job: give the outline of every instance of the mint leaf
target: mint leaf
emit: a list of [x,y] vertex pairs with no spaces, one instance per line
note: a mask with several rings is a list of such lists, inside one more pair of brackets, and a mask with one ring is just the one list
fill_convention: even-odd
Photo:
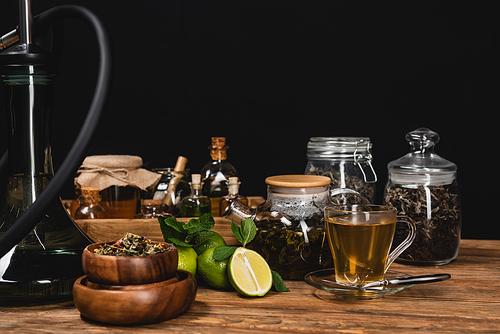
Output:
[[231,229],[234,235],[237,239],[239,242],[243,244],[243,237],[240,230],[240,228],[232,219],[231,224]]
[[215,225],[215,221],[212,215],[210,214],[205,214],[198,218],[196,218],[190,219],[188,223],[183,227],[187,230],[187,235],[191,238],[195,235],[202,231],[208,231],[212,229]]
[[234,246],[219,246],[215,248],[213,254],[213,259],[216,260],[223,260],[232,256],[234,252],[238,247]]
[[166,242],[173,242],[172,239],[185,240],[185,233],[181,232],[183,229],[174,218],[170,217],[158,217],[158,219],[163,237]]
[[164,217],[164,223],[169,227],[170,227],[176,231],[183,234],[186,232],[185,225],[183,222],[178,221],[173,217]]
[[189,243],[202,232],[207,232],[213,228],[215,224],[215,220],[211,214],[205,214],[198,218],[193,218],[187,223],[180,221],[173,217],[158,217],[160,227],[164,240],[176,246],[193,247],[193,245]]
[[182,240],[175,238],[172,237],[165,240],[166,241],[174,245],[175,246],[192,247],[193,247],[193,245],[186,242]]
[[208,240],[217,233],[213,231],[201,231],[189,240],[187,241],[193,244],[194,246],[198,246]]
[[242,242],[244,247],[253,240],[256,234],[256,226],[254,222],[251,218],[247,218],[246,220],[241,222],[240,230],[243,238],[243,242]]
[[256,234],[256,226],[254,222],[251,218],[248,218],[243,221],[242,219],[239,227],[232,219],[231,225],[231,229],[233,233],[237,239],[244,247],[253,240]]
[[279,274],[279,273],[273,270],[271,270],[273,282],[273,286],[277,292],[288,292],[289,290],[286,286],[283,280]]

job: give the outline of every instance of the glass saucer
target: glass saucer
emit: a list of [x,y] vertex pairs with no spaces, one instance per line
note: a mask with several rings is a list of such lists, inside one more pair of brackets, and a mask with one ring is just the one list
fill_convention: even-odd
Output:
[[[315,271],[307,274],[304,278],[307,283],[321,290],[328,292],[331,295],[318,294],[318,298],[329,300],[332,294],[340,298],[358,300],[366,300],[382,298],[386,296],[391,295],[414,286],[414,284],[402,285],[393,285],[386,287],[380,287],[367,289],[363,289],[358,287],[353,287],[340,284],[335,281],[335,273],[334,268]],[[399,272],[388,270],[383,278],[390,279],[411,277],[411,275]]]

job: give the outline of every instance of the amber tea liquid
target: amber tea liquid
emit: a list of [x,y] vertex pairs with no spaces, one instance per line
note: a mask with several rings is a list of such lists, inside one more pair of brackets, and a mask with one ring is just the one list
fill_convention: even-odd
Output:
[[334,261],[336,281],[342,284],[357,285],[375,281],[383,280],[387,261],[395,230],[396,224],[396,214],[392,215],[383,215],[375,217],[344,216],[334,217],[329,217],[326,221],[328,238]]

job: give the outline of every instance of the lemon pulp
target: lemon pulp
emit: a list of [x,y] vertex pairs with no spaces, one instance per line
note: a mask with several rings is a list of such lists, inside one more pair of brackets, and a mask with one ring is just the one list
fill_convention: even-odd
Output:
[[269,266],[262,256],[255,251],[240,247],[233,254],[228,265],[229,277],[231,283],[236,290],[240,293],[247,296],[263,296],[271,289],[272,283],[272,278],[271,271]]

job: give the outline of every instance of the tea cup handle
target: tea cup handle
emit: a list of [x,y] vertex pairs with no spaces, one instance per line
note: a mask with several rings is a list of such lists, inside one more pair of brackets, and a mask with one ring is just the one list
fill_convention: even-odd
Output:
[[353,194],[358,196],[364,203],[365,204],[371,204],[369,200],[362,194],[356,191],[349,188],[334,188],[330,190],[330,195],[331,197],[342,194]]
[[408,227],[409,227],[409,231],[408,235],[404,241],[391,252],[388,258],[386,266],[385,271],[387,271],[389,267],[395,259],[411,245],[415,238],[416,234],[416,227],[414,221],[410,218],[406,216],[397,216],[397,222],[402,222],[407,223]]

